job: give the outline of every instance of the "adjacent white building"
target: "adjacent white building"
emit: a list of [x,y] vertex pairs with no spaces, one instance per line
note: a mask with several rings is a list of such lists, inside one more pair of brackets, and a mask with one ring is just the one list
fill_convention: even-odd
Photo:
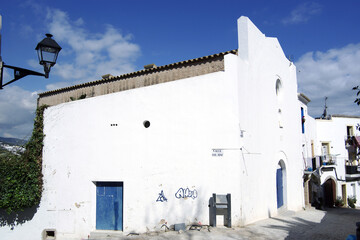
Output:
[[[318,154],[325,156],[326,166],[322,171],[321,177],[321,181],[324,186],[327,187],[324,194],[325,203],[329,201],[327,196],[342,197],[346,205],[347,202],[347,198],[353,196],[360,200],[360,171],[357,157],[357,153],[359,148],[358,136],[360,136],[359,125],[360,127],[360,117],[339,115],[332,115],[330,119],[326,120],[320,119],[316,119],[317,126],[318,146],[316,150]],[[360,206],[358,201],[355,206]],[[330,168],[333,171],[326,170]]]
[[[326,115],[326,107],[322,117],[315,119],[311,117],[307,114],[307,104],[310,100],[304,94],[299,94],[299,99],[301,103],[301,111],[306,121],[302,121],[302,142],[304,161],[304,181],[305,205],[313,205],[319,207],[331,207],[335,205],[336,200],[342,199],[346,207],[348,204],[348,198],[354,197],[359,200],[360,194],[360,171],[358,155],[360,144],[360,117],[356,116],[336,115]],[[360,203],[356,201],[355,206],[359,207]]]

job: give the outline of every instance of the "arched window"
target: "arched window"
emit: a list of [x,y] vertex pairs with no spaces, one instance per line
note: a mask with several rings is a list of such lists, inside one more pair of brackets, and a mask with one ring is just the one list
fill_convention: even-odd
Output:
[[275,87],[277,99],[278,107],[278,115],[279,127],[282,128],[283,128],[282,116],[282,112],[281,105],[283,92],[282,89],[282,83],[280,79],[281,78],[277,78]]
[[278,98],[278,100],[280,100],[282,93],[282,83],[280,79],[278,78],[276,81],[276,94]]

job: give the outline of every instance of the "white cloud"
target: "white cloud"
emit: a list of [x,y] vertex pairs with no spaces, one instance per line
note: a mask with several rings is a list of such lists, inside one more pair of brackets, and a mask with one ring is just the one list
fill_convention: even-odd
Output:
[[55,90],[60,88],[64,88],[70,86],[69,82],[57,82],[53,84],[49,84],[46,86],[46,90],[48,91]]
[[325,52],[309,52],[305,54],[295,63],[298,71],[298,77],[299,91],[307,95],[312,101],[309,105],[310,113],[315,117],[321,116],[323,109],[325,96],[328,96],[328,112],[331,114],[340,114],[355,115],[359,112],[360,107],[353,103],[355,99],[356,92],[352,90],[352,87],[360,85],[360,69],[358,65],[360,61],[360,43],[356,44],[350,44],[342,48],[336,49],[331,49]]
[[292,24],[296,24],[306,22],[312,17],[322,12],[322,7],[320,4],[313,2],[305,2],[305,3],[298,5],[295,9],[291,11],[290,16],[282,20],[282,23],[286,25]]
[[16,86],[12,86],[8,85],[1,91],[0,98],[0,136],[10,137],[14,137],[22,139],[30,137],[32,132],[34,115],[36,107],[37,92],[32,92],[26,91]]
[[57,75],[58,75],[65,80],[73,80],[86,77],[86,69],[82,68],[77,68],[76,65],[69,63],[58,63],[56,69],[54,69],[53,73]]
[[81,18],[75,21],[71,20],[67,13],[57,9],[48,9],[47,18],[49,22],[49,31],[53,34],[55,39],[65,48],[69,49],[66,55],[60,58],[53,73],[68,81],[72,81],[72,83],[76,83],[99,79],[103,75],[109,73],[113,75],[120,75],[129,72],[135,71],[135,67],[133,63],[140,54],[140,47],[136,44],[131,42],[132,38],[131,35],[124,36],[116,29],[111,25],[106,25],[104,33],[94,33],[90,32],[85,29],[85,22]]
[[74,22],[76,26],[82,26],[84,24],[84,20],[81,18],[78,19]]

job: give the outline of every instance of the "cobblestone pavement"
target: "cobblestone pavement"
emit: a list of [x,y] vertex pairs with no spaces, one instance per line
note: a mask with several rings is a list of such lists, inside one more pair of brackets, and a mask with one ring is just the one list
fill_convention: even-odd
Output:
[[183,240],[187,239],[196,240],[219,239],[223,240],[238,239],[252,239],[256,240],[271,239],[313,239],[320,240],[324,239],[345,240],[349,234],[356,235],[356,222],[360,222],[360,209],[336,208],[327,209],[323,211],[310,208],[299,212],[287,212],[280,216],[275,217],[259,221],[241,228],[240,227],[230,228],[220,227],[207,229],[197,230],[187,230],[179,233],[174,231],[164,232],[156,232],[144,234],[128,236],[122,236],[99,238],[90,238],[93,239],[107,239],[116,240],[120,239],[133,240],[153,240],[157,239],[162,240],[168,239]]

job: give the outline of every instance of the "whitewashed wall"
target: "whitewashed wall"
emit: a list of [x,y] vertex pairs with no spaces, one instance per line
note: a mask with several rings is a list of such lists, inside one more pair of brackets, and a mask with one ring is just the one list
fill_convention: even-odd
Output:
[[[355,196],[357,200],[357,202],[355,204],[356,207],[360,207],[360,181],[353,181],[351,182],[347,182],[346,185],[347,196]],[[341,189],[339,185],[338,192],[338,196],[341,197]]]
[[[225,152],[223,157],[212,157],[212,149],[237,145],[236,99],[235,82],[230,63],[229,72],[212,74],[134,90],[52,107],[46,113],[45,134],[49,133],[44,146],[52,146],[48,156],[46,148],[44,157],[52,162],[52,167],[63,173],[64,182],[55,176],[52,186],[65,194],[68,189],[73,189],[75,182],[79,187],[77,192],[70,191],[67,201],[58,201],[55,205],[65,204],[64,208],[69,208],[76,202],[84,202],[84,206],[91,214],[87,220],[87,227],[95,231],[95,186],[92,181],[124,181],[124,231],[139,231],[154,230],[163,218],[170,224],[197,221],[208,223],[208,202],[213,193],[232,193],[234,206],[239,205],[239,165],[236,151]],[[176,199],[175,194],[180,187],[198,191],[198,197],[194,199]],[[169,201],[163,203],[155,201],[162,190]],[[142,125],[146,119],[152,124],[147,129]],[[239,214],[234,207],[234,225]],[[77,224],[83,224],[81,219],[77,219]],[[118,124],[114,128],[110,124]]]
[[[245,151],[240,160],[241,164],[241,201],[242,223],[246,224],[278,214],[276,202],[276,170],[280,159],[284,162],[286,170],[285,203],[285,208],[293,210],[301,209],[303,202],[302,171],[301,140],[300,109],[297,96],[296,68],[285,56],[277,39],[267,37],[259,31],[253,23],[246,17],[242,17],[238,20],[239,58],[239,75],[238,94],[240,127],[244,132],[243,142]],[[277,78],[281,80],[282,88],[277,96],[276,92],[276,84]]]
[[360,118],[344,117],[332,117],[331,120],[316,119],[317,127],[318,145],[316,149],[317,154],[321,155],[321,142],[330,142],[330,154],[339,154],[336,158],[348,159],[348,155],[347,150],[345,147],[345,139],[347,135],[347,126],[353,126],[354,135],[358,136],[360,135],[360,131],[356,128],[357,124],[360,124]]
[[[316,133],[316,123],[315,119],[311,117],[308,113],[308,107],[303,102],[299,101],[300,105],[300,109],[303,108],[304,110],[305,121],[304,126],[304,132],[302,135],[302,156],[304,159],[304,167],[311,165],[311,159],[313,156],[312,149],[312,145],[313,145],[314,153],[315,156],[315,152],[316,138],[317,140]],[[301,120],[300,123],[301,125]]]

